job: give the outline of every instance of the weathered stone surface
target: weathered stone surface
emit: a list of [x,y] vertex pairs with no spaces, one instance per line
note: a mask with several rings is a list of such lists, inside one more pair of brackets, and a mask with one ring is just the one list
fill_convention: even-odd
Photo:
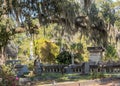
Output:
[[89,69],[90,71],[90,66],[88,62],[86,62],[84,68],[84,72],[85,74],[89,74],[90,73]]
[[30,78],[19,78],[19,85],[22,85],[26,83],[31,81]]
[[92,62],[97,62],[101,61],[102,55],[103,50],[104,52],[104,48],[102,47],[89,47],[86,49],[90,52],[89,61]]
[[66,74],[71,73],[72,73],[72,71],[71,67],[68,66],[68,67],[63,68],[65,69],[65,73],[68,73]]

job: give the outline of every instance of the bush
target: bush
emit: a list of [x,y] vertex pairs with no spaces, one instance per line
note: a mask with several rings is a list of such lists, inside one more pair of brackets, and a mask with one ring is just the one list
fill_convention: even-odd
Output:
[[3,65],[0,73],[0,78],[2,78],[2,82],[0,82],[0,86],[14,86],[18,85],[18,77],[15,76],[15,72],[12,66],[10,65],[5,66],[7,65]]
[[59,47],[54,43],[49,40],[42,38],[35,41],[35,54],[40,57],[41,61],[45,63],[52,63],[50,64],[55,63],[56,63],[56,60],[55,60],[57,56],[59,53]]
[[62,52],[58,55],[56,59],[58,63],[63,64],[71,64],[71,55],[68,51],[64,51]]

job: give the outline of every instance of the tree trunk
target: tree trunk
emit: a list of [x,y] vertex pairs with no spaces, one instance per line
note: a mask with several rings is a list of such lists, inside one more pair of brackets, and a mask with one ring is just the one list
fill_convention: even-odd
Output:
[[33,39],[34,41],[33,37],[34,39],[33,34],[31,34],[30,47],[30,60],[34,59],[34,51],[33,50],[34,44]]
[[0,52],[0,65],[3,65],[5,61],[5,57],[4,52],[5,48],[3,47],[1,47]]

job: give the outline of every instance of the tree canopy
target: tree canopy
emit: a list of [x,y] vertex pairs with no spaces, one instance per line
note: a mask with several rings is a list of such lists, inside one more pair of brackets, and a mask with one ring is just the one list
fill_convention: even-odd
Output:
[[[88,41],[92,43],[92,46],[103,46],[107,49],[109,43],[114,46],[115,42],[110,40],[115,40],[116,34],[119,32],[120,28],[120,7],[119,5],[120,1],[117,0],[115,3],[113,0],[95,0],[97,1],[91,0],[80,0],[80,2],[76,0],[0,0],[0,48],[7,45],[8,42],[19,32],[26,33],[27,35],[31,35],[31,41],[33,37],[33,43],[34,41],[35,36],[37,41],[37,36],[42,33],[37,30],[39,29],[44,32],[43,33],[44,38],[48,37],[50,41],[52,39],[57,41],[56,45],[57,44],[61,49],[64,43],[67,47],[66,49],[70,47],[70,45],[74,43],[74,39],[76,34],[79,33],[79,38],[77,35],[77,39],[82,40],[83,36],[85,40],[87,43]],[[54,46],[49,42],[46,42],[46,47],[48,43],[50,46]],[[81,48],[81,45],[80,47],[76,47],[75,51],[82,52],[77,49],[77,48]],[[82,44],[80,40],[78,44]],[[82,49],[86,49],[84,45]],[[50,24],[52,29],[51,31],[50,29]],[[17,30],[20,29],[21,31]],[[35,44],[38,45],[39,47],[39,44]]]

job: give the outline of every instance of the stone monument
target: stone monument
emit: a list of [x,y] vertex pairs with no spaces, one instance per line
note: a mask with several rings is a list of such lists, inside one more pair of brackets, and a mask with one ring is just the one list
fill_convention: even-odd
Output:
[[101,61],[102,59],[102,57],[104,49],[103,47],[89,47],[86,49],[90,52],[89,61],[89,62],[93,62],[97,63]]
[[84,74],[89,74],[90,72],[90,65],[94,65],[101,61],[102,57],[102,54],[104,50],[104,48],[100,47],[89,47],[86,49],[90,52],[89,61],[90,62],[85,62],[83,66],[84,66]]

